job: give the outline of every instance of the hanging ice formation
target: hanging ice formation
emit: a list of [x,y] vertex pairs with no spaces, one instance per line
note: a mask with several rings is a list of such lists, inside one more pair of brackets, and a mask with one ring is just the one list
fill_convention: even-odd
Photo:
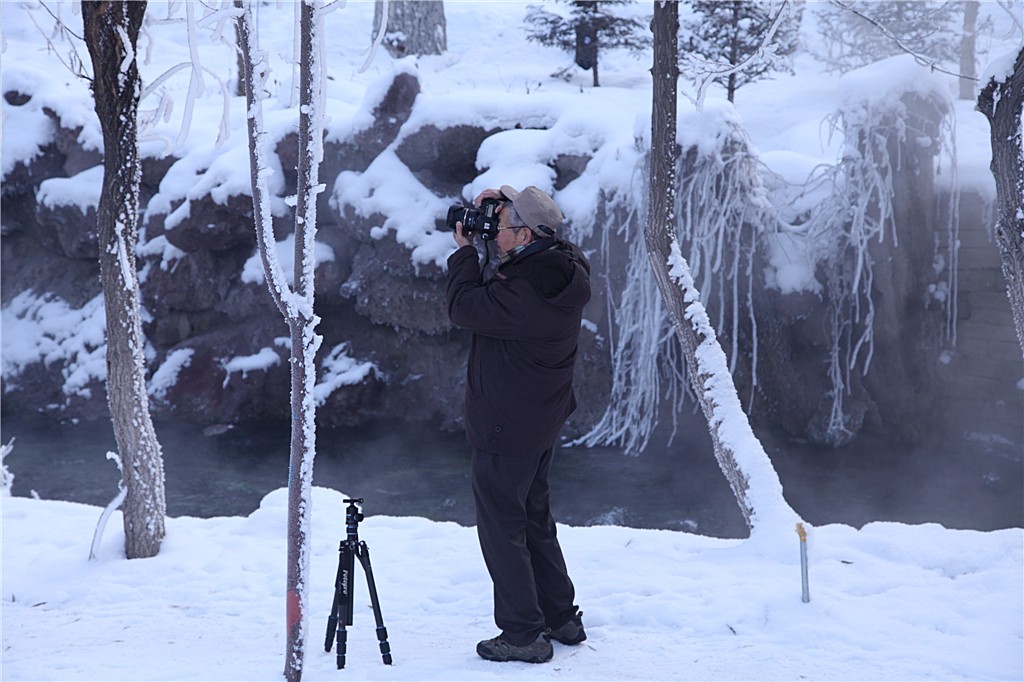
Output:
[[[832,404],[820,438],[837,446],[848,439],[853,429],[844,399],[851,394],[851,372],[868,373],[872,360],[876,311],[873,290],[875,261],[868,246],[889,236],[899,246],[893,218],[894,174],[901,169],[908,145],[930,144],[951,175],[944,235],[936,233],[933,257],[936,280],[921,295],[943,306],[945,319],[939,342],[955,344],[958,231],[958,191],[951,105],[934,92],[915,96],[932,114],[921,116],[899,98],[882,98],[880,103],[858,102],[829,118],[833,132],[843,134],[847,147],[836,164],[819,168],[802,187],[787,187],[787,193],[820,198],[792,224],[783,226],[788,236],[802,241],[814,261],[828,310],[827,400]],[[681,139],[682,151],[677,172],[677,236],[694,274],[694,280],[720,338],[727,340],[730,371],[735,373],[740,353],[749,353],[751,391],[757,390],[758,329],[752,293],[762,274],[754,269],[755,255],[766,237],[782,226],[777,209],[786,199],[766,189],[764,179],[771,174],[753,151],[739,122],[718,111],[694,116],[716,117],[714,143],[708,142],[708,119],[701,120],[702,140]],[[627,242],[629,251],[625,280],[617,301],[609,294],[609,340],[613,371],[608,407],[596,425],[573,444],[618,446],[633,455],[643,451],[658,423],[661,401],[668,401],[674,419],[680,412],[690,389],[681,353],[668,322],[650,267],[642,234],[646,213],[646,170],[641,165],[634,174],[631,190],[619,193],[604,212],[604,224],[599,226],[603,262],[610,262],[613,238]],[[773,185],[784,181],[772,175]]]
[[953,109],[947,95],[934,91],[925,95],[909,94],[895,101],[883,99],[881,103],[859,102],[834,114],[829,120],[833,133],[840,130],[847,143],[842,159],[807,184],[810,193],[815,185],[830,187],[829,195],[811,211],[806,227],[806,239],[827,279],[825,288],[828,308],[828,368],[830,412],[822,434],[825,441],[838,446],[852,437],[851,416],[843,401],[852,393],[853,373],[868,374],[874,353],[876,325],[874,271],[876,263],[869,247],[891,238],[893,248],[900,246],[894,212],[894,179],[899,172],[916,172],[906,167],[909,162],[908,146],[930,145],[941,159],[945,153],[952,175],[946,215],[945,236],[935,235],[933,260],[937,281],[921,296],[937,299],[943,307],[945,317],[939,341],[955,345],[959,227],[959,193],[957,179]]
[[[757,330],[750,295],[753,279],[752,261],[758,233],[774,228],[774,212],[766,198],[761,178],[762,164],[751,149],[746,135],[736,120],[716,114],[701,113],[694,116],[717,117],[715,142],[709,145],[706,139],[685,142],[677,168],[677,236],[686,251],[697,287],[716,322],[716,332],[731,340],[730,371],[735,369],[741,320],[744,315]],[[618,303],[610,303],[613,379],[608,407],[598,424],[576,442],[585,445],[612,444],[623,447],[630,454],[638,454],[645,448],[658,421],[660,401],[670,400],[673,416],[677,415],[689,389],[682,354],[663,309],[661,298],[650,267],[642,232],[646,215],[645,196],[646,169],[638,168],[633,181],[634,185],[618,212],[609,210],[603,234],[617,233],[630,244],[625,285]],[[603,260],[608,261],[608,236],[602,240]],[[630,219],[613,223],[624,211]]]

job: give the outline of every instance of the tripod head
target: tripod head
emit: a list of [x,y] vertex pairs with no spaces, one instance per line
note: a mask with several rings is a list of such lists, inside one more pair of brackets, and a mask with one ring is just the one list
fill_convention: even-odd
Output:
[[353,498],[351,499],[344,499],[343,502],[348,505],[346,509],[346,524],[347,538],[350,540],[358,540],[358,524],[364,519],[364,515],[358,505],[362,505],[364,501],[363,498]]

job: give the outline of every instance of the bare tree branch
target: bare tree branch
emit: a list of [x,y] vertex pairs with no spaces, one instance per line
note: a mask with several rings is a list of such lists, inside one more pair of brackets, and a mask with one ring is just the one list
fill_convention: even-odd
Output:
[[892,40],[900,49],[914,58],[917,63],[934,71],[966,80],[978,82],[978,78],[945,69],[940,66],[932,59],[908,47],[903,41],[875,19],[866,15],[851,4],[842,0],[830,0],[830,2],[838,7],[849,11],[876,27],[880,31],[888,38]]

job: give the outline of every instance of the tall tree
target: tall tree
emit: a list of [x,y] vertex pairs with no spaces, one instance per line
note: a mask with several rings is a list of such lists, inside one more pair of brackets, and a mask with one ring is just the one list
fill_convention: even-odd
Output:
[[291,682],[301,680],[305,650],[310,553],[309,540],[312,502],[311,491],[315,450],[315,356],[322,339],[314,330],[320,319],[314,314],[315,235],[317,224],[317,195],[324,190],[317,177],[323,152],[322,51],[322,9],[320,0],[303,0],[300,10],[300,100],[299,104],[297,201],[294,226],[295,258],[294,285],[290,288],[277,256],[269,196],[262,104],[269,68],[266,54],[257,47],[257,33],[250,4],[235,0],[243,9],[238,20],[238,36],[244,64],[252,194],[258,246],[270,293],[289,328],[291,344],[291,435],[288,489],[285,677]]
[[1024,354],[1024,129],[1024,48],[1016,56],[1011,73],[1001,78],[994,78],[988,82],[980,94],[977,107],[990,121],[992,154],[991,166],[997,188],[995,233],[1018,339]]
[[607,0],[599,2],[592,0],[559,0],[570,5],[568,16],[550,11],[539,5],[530,5],[525,20],[527,27],[527,38],[542,45],[555,47],[574,54],[576,65],[585,70],[592,70],[594,87],[599,87],[599,50],[622,47],[638,52],[649,45],[649,34],[646,26],[640,20],[615,14],[612,7],[629,4],[631,0]]
[[127,493],[122,505],[125,534],[125,550],[128,558],[152,557],[158,553],[165,533],[165,491],[162,455],[150,414],[145,379],[144,339],[141,326],[139,288],[135,259],[137,239],[141,169],[137,136],[137,113],[141,88],[135,49],[147,2],[120,0],[81,2],[85,37],[93,67],[93,94],[104,142],[104,175],[97,215],[101,277],[106,317],[108,400]]
[[444,11],[443,0],[376,0],[373,24],[375,37],[379,31],[383,12],[383,6],[387,4],[387,21],[384,38],[384,45],[391,56],[397,58],[412,55],[441,55],[447,50],[446,21]]
[[[695,57],[728,67],[733,67],[746,63],[742,69],[727,68],[725,74],[718,78],[726,89],[728,101],[735,102],[735,92],[742,86],[765,78],[775,71],[793,72],[789,58],[798,46],[802,8],[793,9],[793,5],[786,2],[753,2],[749,0],[696,0],[692,2],[693,16],[685,25],[689,35],[685,45],[690,62]],[[765,38],[776,23],[776,17],[785,10],[785,14],[775,27],[771,40],[773,49],[767,52],[768,58],[750,59],[759,51],[764,49]]]
[[656,1],[653,20],[654,44],[652,116],[649,191],[649,213],[643,234],[652,269],[673,329],[682,347],[692,387],[708,423],[716,458],[733,491],[745,520],[753,532],[761,526],[774,528],[799,522],[799,518],[784,500],[778,476],[753,432],[740,404],[725,356],[704,309],[675,234],[677,167],[680,151],[676,138],[676,120],[678,68],[678,3]]
[[963,30],[961,35],[960,50],[960,68],[959,91],[960,99],[971,100],[975,98],[975,82],[977,78],[976,67],[976,60],[979,4],[978,0],[970,0],[964,3]]

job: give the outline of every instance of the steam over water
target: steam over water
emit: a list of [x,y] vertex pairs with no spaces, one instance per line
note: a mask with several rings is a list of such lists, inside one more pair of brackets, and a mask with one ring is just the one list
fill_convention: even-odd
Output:
[[[963,438],[903,449],[865,436],[837,451],[794,442],[781,435],[755,428],[782,479],[785,496],[799,514],[812,524],[840,523],[857,526],[873,521],[934,522],[950,527],[986,530],[1024,525],[1024,469],[1021,444],[985,434],[965,433]],[[723,537],[744,537],[746,528],[725,479],[717,467],[702,418],[692,415],[683,420],[673,444],[666,446],[668,432],[656,433],[646,453],[632,458],[613,448],[562,448],[557,454],[551,478],[553,507],[557,521],[573,525],[607,524],[679,530]],[[414,515],[471,526],[475,520],[469,477],[470,448],[461,433],[445,434],[428,424],[384,423],[360,429],[318,430],[314,483],[364,498],[367,515]],[[156,424],[165,459],[168,514],[204,517],[250,514],[267,492],[287,485],[289,425],[206,434],[192,424]],[[4,463],[15,476],[13,494],[105,505],[117,494],[118,472],[104,454],[116,449],[109,422],[72,425],[4,412],[2,424],[2,441],[17,440]],[[338,508],[339,532],[343,532],[344,510]]]

